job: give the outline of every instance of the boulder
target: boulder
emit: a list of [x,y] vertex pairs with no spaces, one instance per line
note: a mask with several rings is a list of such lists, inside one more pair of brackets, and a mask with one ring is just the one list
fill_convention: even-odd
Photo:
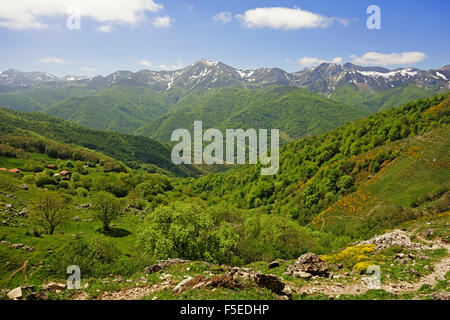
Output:
[[316,255],[312,253],[306,253],[298,258],[296,262],[287,268],[286,274],[296,276],[304,275],[303,276],[307,277],[307,275],[302,273],[307,273],[313,276],[328,276],[328,264],[322,260]]
[[20,287],[18,287],[14,289],[10,291],[9,291],[7,295],[9,299],[17,300],[18,299],[22,298],[23,293],[22,292],[22,288]]
[[189,277],[180,282],[173,290],[174,293],[179,293],[194,289],[207,288],[207,287],[215,289],[221,287],[236,290],[242,289],[243,285],[242,281],[248,281],[259,287],[266,288],[279,295],[290,297],[289,291],[286,286],[279,277],[269,274],[265,274],[251,271],[251,269],[245,268],[237,268],[231,268],[230,271],[223,275],[218,275],[211,277],[200,275],[194,278]]
[[255,282],[258,286],[266,288],[279,295],[284,295],[285,284],[282,282],[280,278],[274,275],[268,274],[257,273],[256,275],[255,273]]

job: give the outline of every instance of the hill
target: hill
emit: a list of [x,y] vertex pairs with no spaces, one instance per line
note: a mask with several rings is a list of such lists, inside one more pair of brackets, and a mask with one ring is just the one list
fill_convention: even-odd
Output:
[[[381,148],[399,140],[421,135],[437,127],[445,128],[435,134],[436,143],[442,143],[431,154],[438,152],[438,159],[448,159],[448,135],[443,133],[448,130],[449,116],[449,101],[448,94],[442,95],[409,103],[398,109],[390,109],[377,114],[343,126],[326,134],[303,139],[285,146],[280,153],[280,170],[276,176],[264,177],[259,175],[259,166],[244,166],[222,173],[198,179],[196,187],[197,191],[207,197],[225,197],[243,208],[258,208],[264,212],[292,217],[304,225],[314,220],[320,213],[347,196],[359,191],[359,177],[364,173],[368,176],[375,175],[381,167],[403,155],[408,150],[391,147]],[[443,169],[436,174],[433,170],[429,170],[427,175],[422,176],[422,180],[433,180],[437,174],[442,177],[429,185],[425,184],[414,192],[398,184],[402,181],[394,178],[392,188],[403,194],[398,196],[411,201],[410,197],[420,197],[434,188],[447,189],[448,171]],[[356,230],[348,235],[360,237],[370,230],[365,228],[362,235]],[[421,165],[425,166],[429,158],[424,158]],[[436,147],[430,141],[428,149]],[[365,161],[356,161],[361,157]],[[351,200],[350,205],[355,205]],[[411,180],[411,186],[415,185]]]
[[149,136],[160,141],[170,141],[170,137],[173,130],[180,128],[192,129],[194,120],[203,120],[203,128],[217,128],[223,130],[227,128],[279,128],[282,136],[287,140],[296,139],[303,136],[325,132],[347,122],[363,117],[366,113],[355,107],[351,107],[325,98],[310,91],[293,87],[270,87],[262,89],[245,89],[233,87],[206,90],[196,90],[184,96],[174,105],[170,108],[167,114],[137,129],[134,133],[140,135]]
[[178,175],[189,175],[199,172],[191,167],[173,165],[171,159],[169,147],[151,139],[143,137],[121,134],[113,132],[98,131],[90,129],[40,113],[26,113],[0,108],[0,132],[3,134],[10,134],[26,136],[39,136],[65,143],[77,145],[101,152],[119,160],[134,168],[145,167],[149,170],[157,170],[158,167],[166,170]]
[[[448,286],[449,240],[449,134],[450,96],[446,94],[408,103],[400,108],[390,109],[340,127],[326,134],[304,138],[282,147],[280,172],[275,176],[260,176],[259,166],[241,166],[221,174],[207,175],[197,179],[166,176],[164,170],[153,173],[126,167],[116,160],[94,151],[49,140],[46,136],[96,143],[99,138],[107,150],[122,150],[137,137],[90,130],[38,113],[23,113],[1,109],[0,168],[19,168],[21,172],[0,170],[0,298],[41,299],[312,299],[446,299]],[[70,290],[65,286],[67,265],[78,265],[82,273],[82,289]],[[370,267],[378,267],[382,275],[376,289],[368,285]],[[59,219],[48,221],[44,214],[49,208]],[[109,208],[107,222],[99,212],[105,207]],[[70,171],[62,176],[60,170]]]

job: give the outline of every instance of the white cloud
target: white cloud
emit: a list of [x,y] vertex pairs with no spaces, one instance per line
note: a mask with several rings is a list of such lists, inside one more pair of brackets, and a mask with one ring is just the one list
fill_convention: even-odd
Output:
[[165,64],[159,65],[159,67],[160,69],[169,71],[182,69],[182,64],[181,60],[177,60],[175,64],[171,65],[163,65]]
[[89,67],[84,67],[80,69],[83,71],[90,72],[96,71],[94,70],[96,69]]
[[336,57],[331,60],[327,60],[315,57],[304,57],[299,59],[298,60],[299,64],[306,67],[310,67],[319,65],[323,63],[329,63],[342,64],[343,60],[341,57]]
[[174,20],[167,15],[165,16],[158,17],[153,20],[153,24],[155,27],[162,28],[170,28]]
[[70,64],[70,62],[60,58],[52,57],[45,57],[43,58],[38,60],[39,63],[46,63],[63,64]]
[[335,21],[344,25],[348,25],[350,21],[346,19],[330,17],[325,16],[297,8],[275,7],[268,7],[264,8],[258,8],[247,10],[243,15],[236,15],[236,18],[240,20],[243,26],[249,28],[263,28],[265,27],[273,29],[281,29],[286,31],[313,28],[326,28],[335,22]]
[[163,6],[151,0],[129,0],[125,1],[121,0],[53,0],[0,0],[0,27],[4,27],[12,29],[36,29],[50,27],[41,19],[45,17],[70,16],[70,9],[75,6],[80,9],[81,18],[87,17],[103,23],[118,23],[131,25],[135,25],[140,21],[144,19],[147,12],[158,12],[163,10]]
[[220,22],[224,24],[228,23],[232,21],[232,14],[229,12],[220,12],[213,16],[213,20],[216,22]]
[[152,64],[147,60],[141,59],[143,60],[138,61],[138,64],[144,67],[148,68],[152,66]]
[[374,52],[368,52],[360,57],[353,55],[349,56],[351,57],[353,63],[361,65],[372,66],[379,66],[402,65],[411,65],[419,62],[427,58],[426,54],[422,52],[410,52],[394,53],[386,54]]
[[104,33],[109,33],[113,31],[113,26],[111,25],[104,25],[100,26],[97,30]]

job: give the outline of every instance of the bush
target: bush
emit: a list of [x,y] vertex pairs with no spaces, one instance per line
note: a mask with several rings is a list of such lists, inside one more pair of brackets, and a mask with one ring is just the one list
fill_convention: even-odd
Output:
[[22,178],[22,182],[25,184],[32,185],[30,184],[35,184],[36,180],[34,176],[32,175],[26,175]]
[[368,262],[371,258],[370,256],[374,251],[375,246],[371,244],[367,245],[361,245],[351,246],[337,252],[333,254],[321,256],[321,259],[329,263],[341,263],[348,268],[354,268],[361,272],[361,268],[367,269],[366,265],[367,263],[372,264],[372,262]]
[[238,247],[238,256],[242,258],[244,263],[261,260],[267,261],[279,258],[288,259],[295,258],[303,253],[314,250],[318,245],[311,233],[306,227],[302,227],[296,222],[286,217],[264,214],[250,214],[239,229],[239,233],[241,237]]
[[216,229],[210,212],[206,211],[196,204],[188,204],[180,202],[176,202],[168,206],[161,206],[154,210],[154,212],[146,217],[143,226],[138,234],[138,240],[144,247],[146,252],[157,259],[180,258],[194,260],[202,260],[217,263],[229,260],[236,246],[238,237],[231,225],[224,223]]
[[76,190],[76,192],[79,196],[83,197],[87,197],[89,194],[88,190],[86,190],[86,189],[82,187],[78,187]]
[[92,239],[89,246],[94,258],[94,262],[107,263],[111,263],[117,259],[120,255],[120,251],[117,247],[117,244],[112,240],[103,235],[99,235]]
[[58,184],[56,180],[53,176],[51,176],[44,172],[37,174],[35,178],[35,183],[37,187],[43,187],[47,185],[56,185]]

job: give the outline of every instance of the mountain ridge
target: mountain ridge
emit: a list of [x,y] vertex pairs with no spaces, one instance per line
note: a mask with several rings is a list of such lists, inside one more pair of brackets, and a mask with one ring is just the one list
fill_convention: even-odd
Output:
[[199,87],[207,89],[232,85],[247,87],[264,87],[270,85],[281,85],[294,86],[308,89],[318,93],[331,93],[337,88],[345,84],[349,84],[358,88],[378,91],[411,83],[423,88],[450,89],[450,69],[448,65],[438,69],[422,70],[410,67],[393,69],[389,69],[381,67],[364,67],[349,63],[343,64],[323,63],[318,66],[290,73],[276,67],[272,68],[265,67],[252,70],[244,70],[236,68],[219,61],[210,61],[206,59],[202,59],[192,64],[177,70],[169,71],[165,70],[157,71],[145,69],[134,72],[126,70],[120,70],[105,76],[98,75],[91,77],[75,76],[71,75],[59,78],[47,72],[23,72],[13,69],[0,72],[0,86],[12,89],[48,86],[81,85],[100,88],[118,84],[138,85],[147,87],[158,91],[169,90],[175,87],[191,90]]

